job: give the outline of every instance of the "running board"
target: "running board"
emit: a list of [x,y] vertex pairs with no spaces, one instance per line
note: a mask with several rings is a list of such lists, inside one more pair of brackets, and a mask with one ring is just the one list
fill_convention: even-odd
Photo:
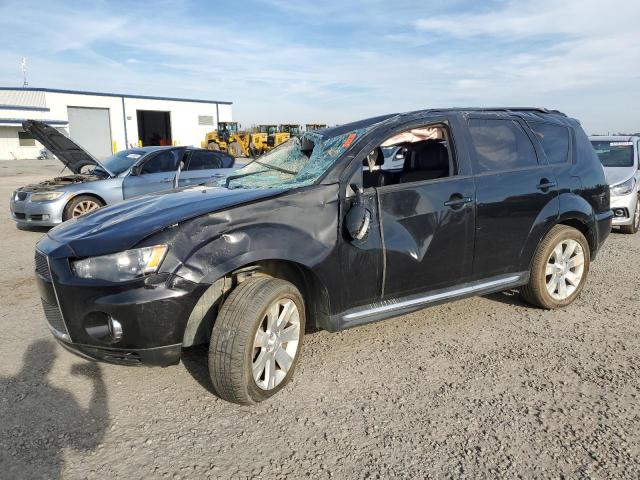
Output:
[[520,273],[497,276],[453,287],[415,295],[382,301],[348,310],[340,314],[332,316],[330,320],[331,325],[337,330],[341,330],[412,312],[430,306],[472,296],[480,296],[520,286],[527,283],[529,278],[529,272],[520,272]]

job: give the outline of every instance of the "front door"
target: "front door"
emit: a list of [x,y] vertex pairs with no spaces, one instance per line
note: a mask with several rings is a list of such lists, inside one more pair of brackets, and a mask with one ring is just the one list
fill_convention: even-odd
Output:
[[477,209],[473,277],[477,279],[503,274],[520,272],[528,262],[522,256],[531,238],[537,238],[536,229],[541,225],[547,224],[558,216],[558,203],[553,201],[558,194],[553,168],[543,159],[539,160],[531,137],[518,121],[502,118],[479,117],[468,119],[477,191],[476,204]]
[[475,190],[473,178],[469,176],[452,176],[435,180],[404,183],[378,188],[380,211],[386,257],[386,274],[384,290],[384,298],[390,298],[447,287],[465,282],[470,274],[473,255],[473,239],[475,208],[473,201]]
[[173,149],[169,150],[162,150],[156,153],[148,154],[149,159],[144,159],[140,165],[135,167],[129,175],[123,180],[123,196],[125,199],[145,194],[172,189],[176,184],[178,172],[178,166],[182,158],[183,153],[183,149]]

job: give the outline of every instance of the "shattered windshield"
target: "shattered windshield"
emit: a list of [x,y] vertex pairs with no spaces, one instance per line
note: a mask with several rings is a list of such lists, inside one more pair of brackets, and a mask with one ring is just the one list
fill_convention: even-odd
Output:
[[304,186],[312,184],[325,173],[346,150],[370,128],[364,128],[326,139],[318,134],[309,132],[300,137],[294,137],[240,169],[234,171],[219,181],[221,185],[231,189],[238,188],[291,188]]

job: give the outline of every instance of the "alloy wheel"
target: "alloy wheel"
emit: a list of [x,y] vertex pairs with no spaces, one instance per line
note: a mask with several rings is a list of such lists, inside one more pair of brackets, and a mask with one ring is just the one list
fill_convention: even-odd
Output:
[[582,280],[584,272],[585,253],[580,243],[572,239],[568,239],[560,241],[553,250],[547,261],[545,272],[545,281],[547,290],[550,296],[556,300],[564,300],[571,296],[579,286]]
[[78,217],[85,214],[97,209],[101,207],[97,202],[90,200],[84,200],[76,205],[73,209],[72,216],[74,217]]
[[271,390],[283,381],[292,365],[297,354],[300,337],[300,316],[295,302],[287,298],[283,298],[275,301],[270,305],[255,334],[252,364],[252,373],[256,385],[263,390]]

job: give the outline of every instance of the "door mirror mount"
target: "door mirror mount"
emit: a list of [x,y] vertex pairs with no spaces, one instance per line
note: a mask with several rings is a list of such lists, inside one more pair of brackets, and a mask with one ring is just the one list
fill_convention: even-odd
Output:
[[350,187],[355,193],[355,198],[345,218],[345,227],[351,238],[356,241],[363,241],[367,236],[371,226],[371,213],[366,207],[363,195],[363,190],[361,186],[356,184],[351,184]]

